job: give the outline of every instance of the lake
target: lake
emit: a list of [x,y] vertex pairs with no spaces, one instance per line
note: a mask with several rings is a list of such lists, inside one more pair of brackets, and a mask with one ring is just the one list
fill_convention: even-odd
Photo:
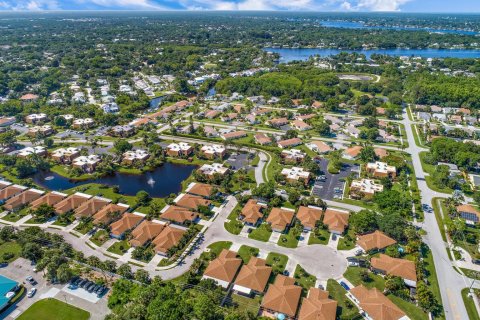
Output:
[[146,172],[142,174],[132,174],[116,173],[115,175],[102,177],[97,179],[92,179],[79,181],[71,180],[53,172],[44,171],[36,173],[32,178],[35,183],[47,189],[51,190],[60,191],[72,188],[81,185],[89,183],[96,183],[111,186],[118,186],[121,194],[128,195],[135,195],[138,191],[143,190],[147,192],[153,197],[165,197],[173,193],[177,193],[182,190],[181,182],[188,178],[197,167],[194,165],[185,165],[166,162],[161,166],[150,172]]
[[458,30],[444,29],[422,28],[417,27],[385,26],[369,26],[362,22],[344,21],[337,20],[339,21],[320,21],[320,24],[325,27],[332,28],[360,29],[367,29],[374,30],[372,29],[383,30],[387,30],[410,31],[423,31],[436,33],[453,34],[473,35],[477,35],[478,32],[467,30]]
[[277,53],[280,55],[280,62],[290,62],[296,60],[300,60],[304,61],[309,59],[311,56],[318,55],[321,57],[327,57],[332,55],[336,55],[342,52],[346,52],[351,53],[355,52],[363,54],[369,59],[372,54],[378,54],[394,56],[413,56],[425,58],[480,58],[480,50],[465,50],[457,49],[453,50],[445,49],[396,49],[346,50],[321,48],[264,48],[265,51]]

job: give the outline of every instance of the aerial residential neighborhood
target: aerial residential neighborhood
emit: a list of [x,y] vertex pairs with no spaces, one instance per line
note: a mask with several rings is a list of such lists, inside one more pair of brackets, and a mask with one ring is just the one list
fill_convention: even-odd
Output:
[[[190,319],[207,320],[355,320],[480,319],[480,102],[479,6],[459,0],[457,9],[438,1],[438,9],[418,1],[307,1],[303,2],[193,1],[34,1],[0,2],[0,319],[71,320],[97,319],[118,320]],[[449,13],[464,10],[472,14]]]

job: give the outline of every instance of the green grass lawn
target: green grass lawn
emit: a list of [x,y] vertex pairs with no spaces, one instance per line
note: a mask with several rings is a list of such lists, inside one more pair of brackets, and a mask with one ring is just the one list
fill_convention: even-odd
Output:
[[298,264],[297,265],[294,273],[294,277],[298,285],[299,285],[306,291],[310,288],[315,286],[316,281],[316,277],[312,275],[307,272]]
[[282,273],[285,269],[286,265],[288,261],[288,257],[285,255],[273,252],[270,252],[267,257],[266,260],[266,264],[272,267],[272,271],[278,273]]
[[256,295],[252,298],[232,293],[231,295],[230,302],[234,305],[236,305],[238,310],[243,311],[249,311],[255,313],[257,313],[260,307],[262,296],[258,295]]
[[[385,286],[384,285],[384,281],[383,277],[374,274],[369,271],[365,268],[355,267],[348,267],[344,275],[345,278],[350,281],[353,285],[357,286],[361,284],[368,288],[372,288],[375,287],[383,292]],[[370,281],[363,281],[360,274],[364,271],[368,271]]]
[[249,234],[249,238],[264,242],[268,242],[269,239],[272,233],[270,226],[266,223],[262,223],[259,227],[255,229]]
[[225,229],[229,232],[236,235],[240,234],[241,231],[243,227],[243,223],[237,220],[239,212],[240,210],[238,205],[229,215],[227,219],[231,220],[229,222],[225,222],[224,225]]
[[91,220],[90,222],[84,223],[80,222],[74,229],[74,230],[79,232],[83,234],[85,234],[93,228],[93,223]]
[[388,297],[391,301],[407,314],[408,317],[413,320],[425,320],[429,319],[427,313],[426,313],[420,308],[415,305],[414,304],[404,300],[392,294],[389,294]]
[[[477,311],[474,303],[473,298],[472,298],[468,296],[469,290],[470,289],[466,288],[461,291],[461,292],[464,303],[470,320],[480,320],[480,317]],[[479,294],[479,290],[474,290],[477,295]]]
[[363,319],[358,310],[355,306],[346,296],[347,291],[337,282],[333,279],[329,279],[327,283],[327,291],[329,292],[329,296],[338,303],[337,308],[337,319],[347,319],[356,320]]
[[329,240],[330,234],[327,229],[320,229],[316,232],[311,232],[308,242],[309,245],[318,244],[327,245]]
[[213,252],[216,256],[217,255],[224,249],[228,249],[231,247],[232,243],[233,242],[225,241],[219,241],[221,242],[216,242],[208,246],[208,247],[212,253]]
[[[442,303],[441,296],[436,271],[434,263],[432,254],[429,248],[425,245],[423,249],[424,262],[424,266],[427,274],[427,279],[431,289],[438,303]],[[440,318],[444,318],[443,314],[439,315],[436,315]]]
[[468,277],[473,279],[480,280],[480,272],[473,270],[464,268],[460,268],[463,273]]
[[19,244],[15,242],[5,242],[0,245],[0,261],[5,262],[9,262],[13,261],[18,258],[21,252],[21,248]]
[[290,228],[287,234],[282,234],[279,239],[277,244],[284,247],[291,248],[296,248],[298,244],[298,236],[295,235],[294,228]]
[[126,253],[130,247],[130,245],[128,241],[127,240],[124,240],[116,242],[106,250],[109,252],[111,252],[120,255],[122,255]]
[[259,252],[259,249],[257,248],[252,247],[244,245],[242,245],[238,251],[238,254],[245,264],[247,264],[252,256],[258,256]]
[[105,242],[109,240],[109,235],[107,231],[105,230],[98,230],[90,239],[90,241],[94,243],[95,245],[100,246],[104,244]]
[[22,314],[16,319],[20,320],[86,320],[90,318],[90,313],[82,309],[73,306],[52,298],[41,300],[36,302],[31,306]]
[[345,237],[340,237],[337,249],[340,250],[349,250],[354,248],[356,243],[355,236],[353,230],[348,230],[347,235],[349,235],[350,239],[346,239],[349,237],[343,236]]

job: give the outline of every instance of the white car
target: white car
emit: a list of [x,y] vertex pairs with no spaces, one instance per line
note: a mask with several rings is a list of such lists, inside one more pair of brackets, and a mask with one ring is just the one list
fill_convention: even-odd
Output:
[[35,294],[37,290],[36,288],[32,288],[28,293],[27,296],[28,298],[32,298]]

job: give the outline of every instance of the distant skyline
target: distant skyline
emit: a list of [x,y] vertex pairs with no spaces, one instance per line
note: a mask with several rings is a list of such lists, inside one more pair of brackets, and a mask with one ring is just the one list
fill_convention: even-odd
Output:
[[480,1],[474,0],[349,0],[180,0],[176,1],[172,0],[0,0],[0,11],[31,11],[54,10],[279,10],[302,11],[327,11],[350,12],[374,12],[378,11],[454,13],[480,13]]

